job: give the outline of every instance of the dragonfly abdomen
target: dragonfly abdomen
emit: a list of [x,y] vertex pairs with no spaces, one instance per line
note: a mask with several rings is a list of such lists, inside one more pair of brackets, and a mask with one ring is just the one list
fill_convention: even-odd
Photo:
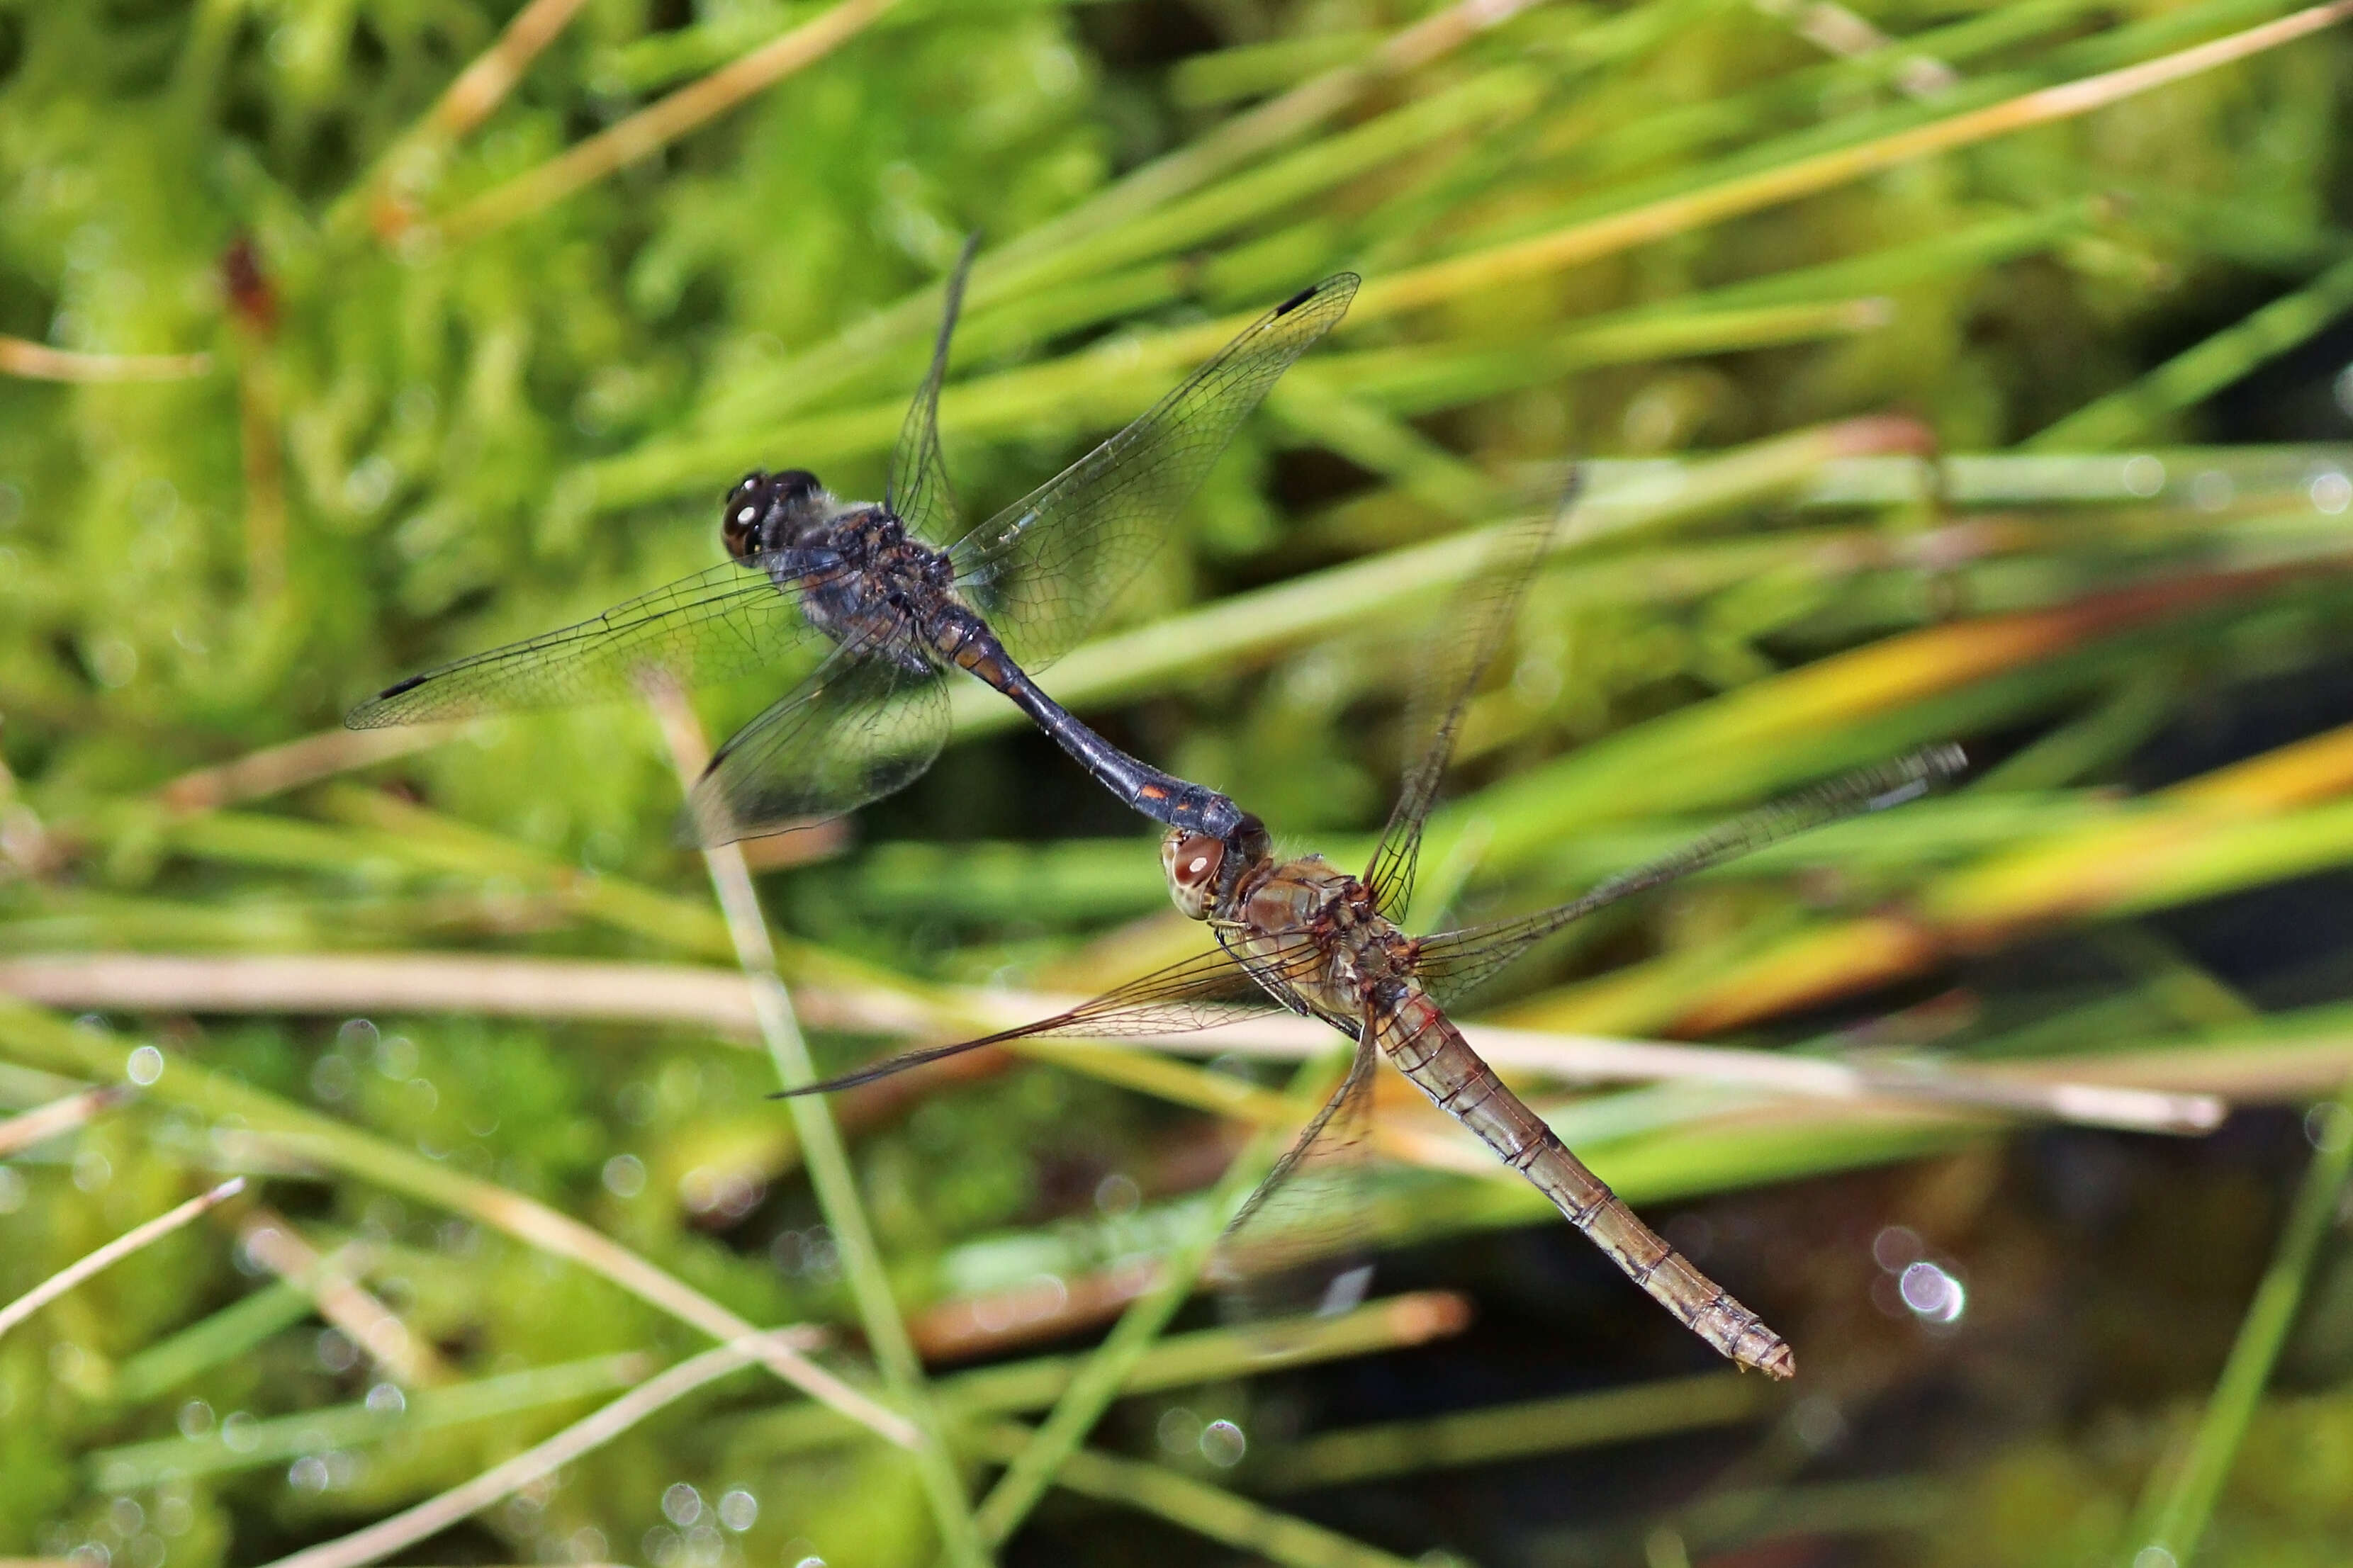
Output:
[[1159,823],[1222,840],[1240,826],[1244,816],[1229,797],[1154,768],[1111,744],[1049,697],[1015,661],[978,616],[961,610],[944,619],[932,642],[944,657],[1008,697],[1042,731],[1108,789],[1134,809]]
[[1442,1011],[1418,989],[1408,990],[1387,1012],[1375,1035],[1383,1053],[1430,1100],[1478,1136],[1508,1165],[1520,1172],[1629,1276],[1702,1338],[1729,1358],[1778,1378],[1792,1375],[1795,1359],[1787,1342],[1645,1225],[1477,1055]]

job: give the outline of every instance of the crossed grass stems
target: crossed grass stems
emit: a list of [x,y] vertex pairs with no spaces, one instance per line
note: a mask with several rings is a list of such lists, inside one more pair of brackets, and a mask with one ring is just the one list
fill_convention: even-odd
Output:
[[[2164,711],[2121,674],[2140,646],[2254,605],[2334,604],[2342,563],[2333,542],[2290,539],[2285,554],[2318,579],[2296,585],[2284,572],[2194,558],[2186,581],[2132,603],[2064,606],[1916,636],[1711,710],[1680,727],[1660,726],[1581,768],[1491,792],[1451,820],[1494,865],[1595,808],[1591,797],[1655,763],[1737,740],[1752,749],[1737,772],[1716,786],[1728,798],[1831,753],[1866,759],[1905,734],[1926,736],[2094,695],[2085,713],[2011,765],[2006,783],[2045,787],[2123,753]],[[1803,921],[1763,949],[1737,954],[1712,985],[1690,983],[1721,951],[1662,962],[1554,1005],[1544,1022],[1604,1019],[1615,1027],[1710,1026],[1917,971],[1952,953],[2056,920],[2158,907],[2335,861],[2348,852],[2345,814],[2333,802],[2350,782],[2342,737],[2325,737],[2184,791],[2180,801],[2048,835],[2013,854],[1957,855],[1925,832],[1873,830],[1877,847],[1911,868],[1962,858],[1959,872],[1934,878],[1924,920],[1905,930]],[[1226,123],[1070,216],[1004,247],[975,279],[1008,337],[1034,328],[1018,300],[1044,284],[1148,259],[1359,168],[1448,123],[1441,112],[1391,127],[1392,139],[1334,137],[1251,177],[1231,172],[1318,127],[1384,78],[1429,64],[1520,9],[1492,5],[1449,9],[1372,48],[1363,57]],[[1761,174],[1695,179],[1692,188],[1544,236],[1405,273],[1364,300],[1359,321],[1567,265],[2050,119],[2074,114],[2291,39],[2335,20],[2324,6],[2166,58],[2044,89],[2005,79],[1969,85],[1913,125],[1808,157],[1765,156]],[[942,1434],[912,1361],[893,1350],[887,1296],[871,1278],[852,1281],[893,1403],[916,1418],[916,1433],[867,1409],[867,1424],[913,1439],[951,1554],[969,1560],[1016,1525],[1039,1490],[1058,1474],[1070,1485],[1189,1519],[1291,1562],[1391,1562],[1227,1495],[1076,1446],[1104,1404],[1148,1356],[1185,1287],[1185,1251],[1080,1372],[1038,1436],[998,1423],[955,1440],[1008,1465],[1007,1479],[975,1518],[944,1470]],[[782,1348],[723,1330],[691,1293],[673,1292],[655,1269],[523,1199],[449,1174],[339,1125],[220,1083],[175,1060],[149,1094],[217,1112],[235,1105],[255,1129],[276,1128],[300,1156],[501,1226],[665,1300],[671,1310],[728,1341],[695,1374],[723,1370],[723,1362]],[[437,228],[412,205],[429,195],[430,171],[393,170],[352,206],[395,240],[420,226],[435,244],[474,242],[885,17],[889,5],[848,5],[760,53],[756,67],[715,72],[686,101],[560,169],[520,183],[505,202],[479,200]],[[1383,405],[1317,397],[1313,376],[1279,411],[1305,433],[1328,441],[1417,497],[1491,516],[1497,492],[1419,444],[1393,418],[1433,381],[1493,375],[1492,367],[1423,359]],[[2176,360],[2052,433],[2058,439],[2122,441],[2308,334],[2343,288],[2337,274]],[[1713,319],[1633,320],[1553,344],[1548,370],[1868,330],[1875,314],[1853,303],[1715,311]],[[1317,635],[1312,616],[1261,621],[1256,633],[1237,630],[1261,605],[1215,606],[1197,618],[1208,642],[1111,637],[1066,664],[1060,685],[1077,701],[1129,694],[1191,668]],[[2274,1022],[2183,1046],[2170,1063],[2137,1064],[2158,1082],[2309,1094],[2343,1071],[2326,1018]],[[747,387],[736,417],[765,419],[860,377],[902,334],[918,330],[931,301],[920,295],[840,342],[811,351],[771,385]],[[526,8],[504,42],[456,83],[417,141],[448,140],[478,122],[570,8],[546,0]],[[1853,1136],[1810,1166],[1768,1137],[1746,1154],[1750,1179],[1947,1144],[1975,1133],[1947,1121],[1881,1111],[1829,1119]],[[1739,483],[1643,513],[1629,528],[1704,518],[1743,499],[1778,493],[1886,437],[1855,427],[1781,444],[1751,458],[1772,472],[1745,492]],[[736,868],[712,868],[728,916],[718,934],[753,974],[762,1036],[786,1071],[798,1045],[781,988],[764,984],[766,939]],[[2210,1507],[2218,1452],[2260,1384],[2264,1340],[2275,1345],[2277,1289],[2203,1440],[2187,1502],[2153,1515],[2178,1540],[2185,1509]],[[12,1012],[5,1029],[18,1052],[54,1068],[107,1080],[119,1070],[125,1044]],[[702,485],[716,435],[608,464],[599,486],[615,501]],[[2078,46],[2074,58],[2105,67],[2248,14],[2244,6],[2205,5]],[[2220,526],[2276,557],[2281,535],[2309,517],[2299,481],[2248,488]],[[966,389],[1013,422],[1100,371],[1050,367],[1024,381],[1009,374]],[[167,376],[205,372],[192,360],[89,363],[18,353],[5,367],[18,374]],[[807,1152],[829,1212],[857,1230],[856,1195],[837,1151]],[[2046,244],[2080,213],[1968,237],[1976,256]],[[577,896],[574,913],[626,926],[655,907],[608,890]],[[1977,562],[2065,549],[2031,536],[1965,540]],[[852,418],[804,432],[821,453],[873,437]],[[2275,1275],[2292,1285],[2309,1260],[2309,1223],[2293,1226]],[[1145,372],[1198,346],[1184,332],[1145,342],[1135,358]],[[1967,64],[1970,39],[1915,40],[1903,54]],[[1547,828],[1534,805],[1565,773],[1581,779]],[[1514,109],[1514,83],[1491,79],[1492,104],[1462,100],[1453,112]],[[1370,563],[1345,585],[1375,601],[1397,591]],[[1723,572],[1737,551],[1685,551],[1686,568]],[[2340,1143],[2316,1163],[2316,1186],[2342,1178]],[[1789,557],[1815,563],[1836,542],[1798,541]],[[1159,284],[1144,277],[1117,305],[1133,310]],[[1903,548],[1868,531],[1847,537],[1899,556]],[[1379,362],[1351,367],[1358,384],[1378,387]],[[823,968],[822,955],[786,952],[785,963]],[[1227,1183],[1248,1184],[1252,1157],[1237,1160]],[[2150,851],[2116,872],[2119,844]],[[106,1112],[92,1100],[57,1120]],[[2072,494],[2048,474],[2043,500]],[[2179,536],[2169,543],[2195,558],[2200,545]]]

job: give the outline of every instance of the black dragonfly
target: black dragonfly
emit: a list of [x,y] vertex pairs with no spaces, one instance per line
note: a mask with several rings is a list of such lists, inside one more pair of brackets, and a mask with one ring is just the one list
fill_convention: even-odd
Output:
[[1260,318],[1160,403],[1030,494],[960,536],[939,443],[936,408],[973,246],[968,243],[954,271],[929,372],[906,416],[880,503],[839,500],[806,469],[751,472],[727,494],[721,531],[731,561],[622,604],[590,620],[431,669],[395,684],[346,716],[356,730],[629,697],[649,676],[697,686],[816,664],[807,677],[725,742],[691,793],[681,835],[709,846],[847,811],[904,787],[930,767],[949,732],[944,671],[961,667],[1005,694],[1115,795],[1155,821],[1225,837],[1242,816],[1228,797],[1143,763],[1094,734],[1040,689],[1031,675],[1073,646],[1163,544],[1176,512],[1277,378],[1344,316],[1360,279],[1344,272],[1295,294]]

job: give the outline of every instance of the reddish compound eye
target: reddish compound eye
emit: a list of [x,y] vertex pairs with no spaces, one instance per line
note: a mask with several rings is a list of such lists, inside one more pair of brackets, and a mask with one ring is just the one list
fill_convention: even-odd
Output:
[[1226,847],[1218,838],[1173,828],[1163,841],[1163,860],[1172,896],[1178,908],[1193,919],[1205,918],[1222,864]]

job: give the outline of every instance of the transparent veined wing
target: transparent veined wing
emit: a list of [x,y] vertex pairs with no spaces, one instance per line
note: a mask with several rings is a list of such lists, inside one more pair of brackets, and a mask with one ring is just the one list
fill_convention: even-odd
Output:
[[906,524],[914,536],[937,545],[955,537],[955,510],[939,440],[936,409],[948,363],[951,342],[978,238],[976,234],[967,238],[945,284],[944,311],[927,375],[909,408],[892,455],[884,497],[885,505]]
[[900,790],[929,769],[949,733],[947,701],[938,669],[924,664],[912,664],[853,645],[839,648],[812,676],[726,741],[690,793],[680,837],[705,847],[751,837],[807,819],[839,815]]
[[785,679],[801,676],[830,640],[803,616],[799,594],[829,580],[840,568],[833,558],[781,554],[726,563],[640,595],[584,622],[448,663],[396,683],[349,713],[345,724],[359,730],[633,698],[648,676],[659,676],[687,686],[715,684],[772,670]]
[[1296,973],[1303,976],[1323,959],[1319,949],[1304,939],[1261,961],[1257,972],[1244,967],[1222,949],[1195,955],[1151,973],[1060,1013],[987,1036],[903,1053],[787,1093],[829,1093],[969,1051],[1027,1038],[1113,1038],[1195,1032],[1271,1011],[1279,1005],[1265,982]]
[[1160,403],[1051,480],[965,536],[951,551],[959,583],[1014,656],[1035,672],[1082,639],[1104,608],[1164,543],[1176,512],[1280,375],[1343,317],[1360,282],[1354,274],[1339,274],[1295,295],[1253,323]]
[[1559,532],[1580,490],[1582,469],[1577,469],[1551,513],[1507,527],[1498,534],[1481,566],[1452,597],[1417,666],[1402,731],[1413,748],[1397,800],[1362,879],[1373,895],[1375,909],[1392,919],[1402,917],[1415,881],[1423,827],[1454,749],[1462,720],[1484,675],[1503,650],[1542,560]]
[[1228,1224],[1210,1258],[1210,1273],[1223,1293],[1228,1317],[1249,1322],[1345,1310],[1360,1303],[1370,1282],[1370,1150],[1373,1086],[1380,1058],[1368,1023],[1357,1029],[1347,1069],[1341,1081]]
[[1733,860],[1777,841],[1836,821],[1907,803],[1957,777],[1968,764],[1958,746],[1940,745],[1830,779],[1734,817],[1663,857],[1610,877],[1577,898],[1542,910],[1424,938],[1418,952],[1417,975],[1440,1003],[1461,999],[1544,940],[1575,921],[1627,897]]

